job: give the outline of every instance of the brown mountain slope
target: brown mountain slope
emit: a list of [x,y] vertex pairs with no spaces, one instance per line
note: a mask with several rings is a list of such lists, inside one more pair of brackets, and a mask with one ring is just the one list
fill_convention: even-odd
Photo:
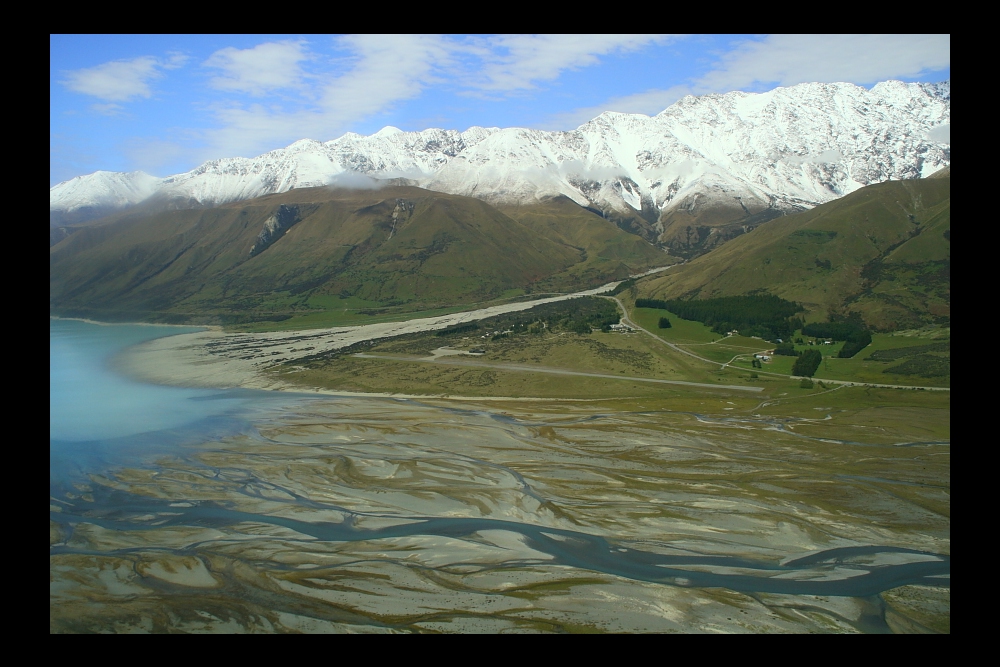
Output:
[[[579,286],[587,280],[609,280],[629,268],[618,257],[596,263],[602,252],[620,253],[635,239],[643,247],[632,248],[636,270],[648,267],[663,254],[596,216],[576,221],[578,225],[606,228],[610,233],[576,232],[577,246],[538,223],[539,213],[529,213],[523,223],[476,199],[398,186],[376,190],[352,191],[323,188],[304,189],[213,208],[122,214],[82,228],[50,248],[50,309],[55,313],[175,321],[228,321],[235,317],[246,319],[283,319],[322,308],[365,305],[404,305],[411,310],[484,301],[543,283]],[[558,277],[581,263],[592,271]]]

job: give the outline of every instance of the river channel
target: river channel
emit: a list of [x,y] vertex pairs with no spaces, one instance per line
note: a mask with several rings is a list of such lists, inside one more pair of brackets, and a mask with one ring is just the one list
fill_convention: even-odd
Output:
[[948,632],[950,597],[949,442],[876,443],[803,437],[765,420],[722,418],[641,406],[614,410],[584,401],[457,401],[165,387],[126,380],[110,370],[115,353],[136,343],[185,330],[50,321],[50,629],[55,632],[559,632]]

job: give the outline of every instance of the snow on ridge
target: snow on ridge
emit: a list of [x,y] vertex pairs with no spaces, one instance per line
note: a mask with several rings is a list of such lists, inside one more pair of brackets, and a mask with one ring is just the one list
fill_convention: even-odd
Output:
[[76,177],[58,184],[50,189],[50,210],[63,210],[67,212],[88,207],[100,208],[105,207],[122,208],[139,203],[155,193],[161,183],[161,179],[141,171],[121,172],[98,171],[91,174]]
[[717,197],[783,207],[816,205],[877,181],[921,177],[950,164],[950,147],[931,131],[950,123],[950,81],[933,84],[886,81],[867,89],[848,83],[805,83],[760,93],[737,92],[685,97],[654,116],[607,111],[570,132],[553,132],[520,128],[471,127],[464,132],[434,128],[412,133],[388,126],[369,136],[348,133],[325,143],[306,138],[254,158],[225,158],[207,162],[189,172],[160,179],[143,173],[94,172],[50,188],[50,209],[69,211],[88,206],[128,207],[155,193],[213,203],[235,201],[293,189],[335,183],[353,173],[378,179],[404,177],[430,189],[498,202],[526,202],[561,193],[580,203],[629,211],[652,205],[663,211]]

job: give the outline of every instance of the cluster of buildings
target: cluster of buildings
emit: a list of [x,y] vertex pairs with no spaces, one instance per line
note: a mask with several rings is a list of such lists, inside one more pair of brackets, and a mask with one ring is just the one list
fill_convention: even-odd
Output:
[[494,336],[513,333],[513,330],[510,329],[502,331],[498,330],[491,332],[487,332],[483,335],[479,337],[484,339],[489,337]]

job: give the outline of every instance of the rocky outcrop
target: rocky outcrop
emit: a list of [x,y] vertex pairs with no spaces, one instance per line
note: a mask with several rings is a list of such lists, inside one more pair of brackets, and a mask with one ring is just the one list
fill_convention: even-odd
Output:
[[392,213],[392,227],[389,235],[387,239],[391,239],[401,225],[407,221],[412,214],[414,207],[414,202],[402,199],[396,199],[396,204]]
[[281,205],[275,213],[266,220],[256,242],[252,247],[249,254],[250,258],[258,255],[269,247],[286,233],[288,229],[300,220],[298,206]]

